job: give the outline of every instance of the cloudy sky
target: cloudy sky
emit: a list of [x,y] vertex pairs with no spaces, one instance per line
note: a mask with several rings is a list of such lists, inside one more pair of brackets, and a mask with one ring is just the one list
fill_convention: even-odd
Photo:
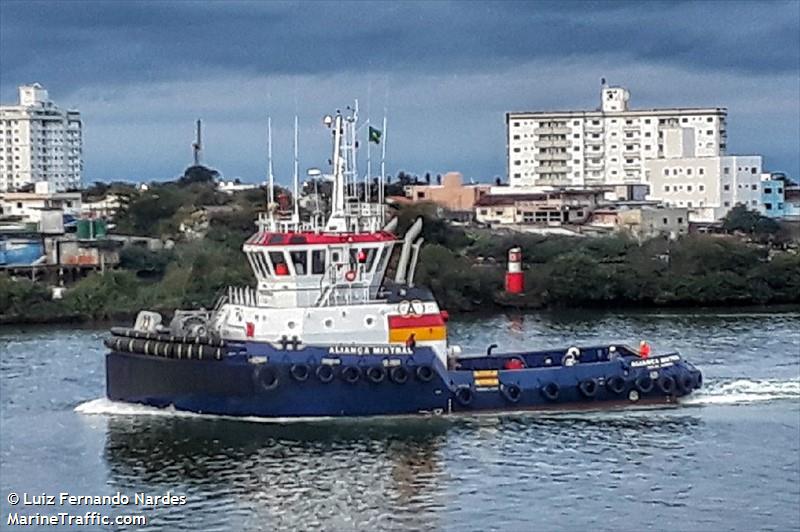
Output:
[[328,157],[328,136],[320,117],[359,99],[362,117],[378,123],[386,110],[389,119],[387,169],[418,173],[457,170],[478,181],[505,175],[505,111],[596,108],[601,77],[631,90],[633,107],[724,106],[729,109],[729,152],[764,155],[766,168],[800,175],[800,2],[617,2],[356,2],[352,3],[236,2],[59,2],[0,0],[0,98],[4,104],[16,101],[16,85],[37,81],[45,85],[55,103],[78,108],[84,116],[86,180],[149,180],[175,177],[190,161],[194,119],[204,119],[205,162],[229,176],[249,181],[263,180],[266,164],[266,119],[273,116],[276,173],[287,182],[291,171],[292,116],[300,116],[301,167],[322,166]]

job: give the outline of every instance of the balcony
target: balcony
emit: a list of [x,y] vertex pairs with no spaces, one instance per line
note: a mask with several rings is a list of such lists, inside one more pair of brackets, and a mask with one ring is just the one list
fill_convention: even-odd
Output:
[[570,153],[545,153],[536,155],[536,160],[541,161],[566,161],[570,159]]
[[586,122],[584,126],[584,129],[588,132],[603,132],[604,130],[604,126],[602,122],[598,124],[593,124],[590,122]]
[[623,124],[622,128],[624,132],[640,132],[641,128],[642,127],[638,124]]
[[567,166],[555,166],[541,165],[536,167],[535,168],[536,172],[541,174],[554,173],[567,173],[569,170]]
[[552,127],[540,127],[535,129],[534,133],[538,135],[566,135],[570,133],[570,128],[565,126],[554,126]]
[[571,146],[571,141],[564,139],[558,139],[556,140],[540,140],[535,142],[534,145],[537,148],[567,148]]
[[598,138],[594,138],[586,136],[585,140],[585,144],[594,146],[595,145],[603,145],[604,143],[604,139],[602,136]]
[[636,161],[631,163],[625,162],[622,165],[623,169],[628,170],[637,170],[641,169],[641,163],[638,161]]

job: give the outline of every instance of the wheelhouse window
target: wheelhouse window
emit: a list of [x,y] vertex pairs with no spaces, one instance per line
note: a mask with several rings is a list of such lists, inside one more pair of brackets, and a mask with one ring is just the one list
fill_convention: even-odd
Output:
[[315,275],[321,274],[325,274],[325,267],[326,263],[325,256],[325,250],[313,250],[311,253],[311,273]]
[[306,250],[300,251],[291,251],[290,256],[295,273],[298,276],[307,274],[307,266],[308,254]]
[[276,276],[285,276],[289,275],[289,272],[287,262],[283,252],[271,251],[269,254],[269,259],[271,263]]

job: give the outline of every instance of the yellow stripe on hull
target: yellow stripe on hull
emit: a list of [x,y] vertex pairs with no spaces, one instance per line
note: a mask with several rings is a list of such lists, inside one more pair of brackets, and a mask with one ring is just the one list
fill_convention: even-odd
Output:
[[473,379],[490,378],[498,378],[498,370],[474,370],[473,373]]
[[427,341],[438,341],[446,339],[446,327],[440,326],[435,327],[401,328],[391,329],[389,332],[389,341],[392,343],[404,343],[410,338],[413,333],[416,342]]
[[493,379],[484,379],[476,380],[475,382],[475,386],[478,387],[494,387],[499,386],[499,379],[495,378]]

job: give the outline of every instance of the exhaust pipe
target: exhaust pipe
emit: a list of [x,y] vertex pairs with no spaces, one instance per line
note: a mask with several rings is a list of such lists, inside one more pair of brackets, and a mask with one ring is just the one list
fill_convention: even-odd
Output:
[[398,220],[397,217],[393,217],[383,228],[382,230],[383,232],[394,233],[396,229],[398,224]]
[[422,217],[418,217],[406,233],[403,240],[404,241],[394,281],[399,284],[405,284],[406,282],[412,244],[414,240],[418,237],[422,229],[423,221]]

